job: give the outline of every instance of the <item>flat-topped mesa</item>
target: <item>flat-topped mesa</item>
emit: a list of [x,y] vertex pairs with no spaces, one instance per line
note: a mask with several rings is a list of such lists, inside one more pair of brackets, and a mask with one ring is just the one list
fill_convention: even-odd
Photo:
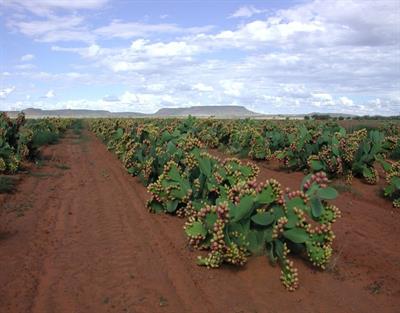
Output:
[[246,117],[257,116],[261,114],[249,110],[243,106],[227,105],[223,106],[196,106],[181,108],[163,108],[157,111],[153,116],[160,116],[164,117],[171,116],[186,116],[190,115],[195,116],[205,116],[228,117]]

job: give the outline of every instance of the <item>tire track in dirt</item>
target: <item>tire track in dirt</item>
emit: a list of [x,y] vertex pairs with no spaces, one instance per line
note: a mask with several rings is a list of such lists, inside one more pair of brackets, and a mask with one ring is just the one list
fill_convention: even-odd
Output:
[[[0,284],[0,308],[4,308],[5,312],[29,312],[32,305],[32,300],[36,291],[39,281],[40,272],[43,266],[43,259],[47,252],[47,248],[52,242],[53,238],[49,235],[52,231],[56,217],[54,209],[58,207],[61,199],[54,194],[53,190],[61,189],[62,183],[61,177],[46,177],[48,168],[43,168],[36,173],[41,176],[33,177],[29,177],[21,184],[20,188],[26,191],[23,193],[18,193],[9,197],[8,202],[16,207],[26,204],[28,201],[31,205],[31,209],[26,212],[24,217],[18,218],[15,223],[21,226],[19,230],[15,232],[8,242],[0,242],[1,251],[9,251],[5,256],[13,256],[15,260],[0,259],[1,263],[0,268],[6,270],[1,272],[2,284]],[[55,147],[50,147],[46,154],[47,158],[52,159],[55,154]],[[50,191],[48,179],[52,180],[52,187]],[[21,242],[25,244],[21,248]],[[61,149],[66,148],[60,145]],[[3,223],[3,215],[1,220]]]
[[[160,302],[174,311],[193,311],[195,307],[202,307],[204,312],[211,311],[204,298],[190,292],[195,289],[192,281],[186,276],[182,279],[177,274],[182,270],[175,264],[176,258],[171,258],[174,254],[169,252],[166,257],[162,257],[162,249],[169,249],[168,244],[163,248],[164,243],[153,235],[155,228],[145,218],[148,213],[144,208],[144,202],[137,197],[135,189],[127,190],[125,186],[126,181],[116,178],[124,172],[116,160],[110,163],[108,159],[109,154],[97,141],[100,151],[90,145],[80,161],[72,160],[72,164],[76,165],[71,170],[72,174],[69,178],[72,185],[76,185],[78,178],[86,177],[77,192],[66,192],[62,196],[72,202],[61,205],[54,233],[58,247],[51,252],[45,262],[45,268],[33,310],[33,312],[56,312],[67,309],[73,311],[86,305],[87,311],[97,311],[100,304],[104,310],[108,304],[115,309],[126,309],[143,310],[155,312],[160,310]],[[86,289],[80,299],[67,288],[70,285],[80,285],[82,281],[86,283],[92,280],[92,285],[101,286],[101,290],[93,286],[90,290]],[[76,235],[66,221],[75,216],[85,234],[83,239],[75,240]],[[72,275],[68,275],[72,268],[67,264],[75,264]],[[145,187],[138,185],[141,193],[145,192]],[[129,295],[122,290],[134,290]],[[97,299],[93,305],[87,306],[93,299]],[[91,262],[97,258],[101,258],[101,262]],[[127,197],[126,194],[133,192],[133,196]],[[119,167],[115,175],[114,166]],[[87,166],[91,160],[94,166]],[[98,255],[102,250],[106,255]],[[78,277],[78,280],[65,277]],[[81,262],[86,259],[89,263]],[[145,240],[151,244],[146,245]],[[64,277],[59,277],[62,272]]]
[[[145,188],[139,183],[137,179],[132,179],[120,165],[119,168],[114,168],[113,175],[120,185],[124,190],[125,197],[130,198],[132,203],[137,203],[140,199],[140,205],[133,210],[129,210],[128,214],[135,214],[147,229],[147,234],[150,238],[159,254],[164,256],[166,271],[171,277],[176,293],[188,303],[187,308],[193,307],[187,312],[197,312],[201,307],[201,312],[219,312],[227,309],[240,311],[239,307],[243,307],[248,310],[256,311],[256,307],[253,308],[253,300],[242,279],[237,276],[231,276],[230,284],[225,285],[218,281],[212,282],[204,280],[204,276],[218,277],[219,273],[216,272],[211,275],[206,275],[210,271],[203,267],[198,267],[195,265],[198,252],[191,253],[189,259],[187,246],[183,230],[183,220],[163,215],[150,215],[145,207],[146,201],[149,198]],[[113,154],[107,153],[107,164],[115,163],[116,159]],[[246,294],[246,300],[239,298],[231,297],[231,294],[242,294]],[[120,174],[122,168],[123,175]],[[220,290],[224,290],[223,295]]]
[[[172,231],[164,228],[166,226],[156,220],[149,219],[149,214],[145,208],[146,202],[146,192],[143,186],[126,182],[126,178],[131,179],[127,174],[121,177],[119,167],[117,170],[110,168],[112,177],[117,181],[119,186],[128,200],[131,206],[128,205],[126,215],[130,217],[130,220],[135,220],[136,224],[140,229],[140,233],[135,235],[145,234],[151,244],[149,248],[155,256],[165,255],[160,261],[162,262],[163,271],[168,275],[167,279],[184,305],[187,310],[193,310],[193,306],[196,307],[202,306],[204,311],[216,311],[208,300],[203,292],[198,287],[190,274],[190,266],[181,260],[180,256],[176,254],[177,247],[174,240],[169,234]],[[132,225],[125,223],[125,227],[132,232]],[[197,290],[199,294],[193,294],[192,290]],[[107,164],[114,161],[108,159]]]

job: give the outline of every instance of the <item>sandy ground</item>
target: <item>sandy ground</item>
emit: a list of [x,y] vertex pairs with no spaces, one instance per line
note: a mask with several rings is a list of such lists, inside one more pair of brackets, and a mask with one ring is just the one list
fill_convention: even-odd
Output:
[[[116,157],[92,134],[86,132],[80,141],[70,134],[57,145],[48,147],[43,152],[46,160],[41,168],[31,167],[31,174],[23,174],[17,192],[0,198],[0,312],[74,313],[89,312],[295,312],[399,312],[400,302],[400,212],[392,209],[390,203],[377,196],[377,187],[355,182],[352,191],[343,193],[336,202],[344,216],[335,225],[336,239],[335,252],[330,269],[325,272],[316,271],[300,259],[294,259],[299,270],[301,288],[292,294],[281,286],[279,268],[271,266],[265,257],[252,257],[244,268],[224,266],[216,270],[208,270],[195,264],[198,252],[188,249],[182,227],[184,221],[175,216],[149,214],[144,205],[149,197],[145,188],[134,178],[128,175]],[[262,178],[275,177],[285,186],[297,187],[302,179],[302,173],[285,173],[269,169],[265,163],[259,163]]]

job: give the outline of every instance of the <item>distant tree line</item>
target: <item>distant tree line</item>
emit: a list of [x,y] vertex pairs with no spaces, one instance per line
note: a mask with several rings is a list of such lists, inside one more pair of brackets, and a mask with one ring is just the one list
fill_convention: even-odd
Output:
[[376,115],[372,116],[368,115],[360,116],[351,116],[353,117],[347,116],[336,116],[334,117],[328,114],[313,114],[312,116],[308,115],[304,116],[304,119],[307,120],[313,119],[314,120],[346,120],[344,119],[351,120],[349,119],[358,120],[400,120],[400,115],[392,116],[384,116]]

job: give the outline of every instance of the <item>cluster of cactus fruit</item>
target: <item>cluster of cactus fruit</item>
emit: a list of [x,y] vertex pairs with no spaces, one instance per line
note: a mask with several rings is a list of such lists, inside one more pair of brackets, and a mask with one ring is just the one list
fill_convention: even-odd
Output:
[[236,129],[231,133],[228,147],[229,145],[229,151],[234,154],[237,154],[243,157],[248,157],[255,160],[263,160],[271,158],[271,152],[268,146],[268,142],[265,137],[261,135],[260,131],[250,125]]
[[326,131],[315,133],[303,127],[299,127],[300,131],[292,135],[292,143],[286,148],[281,151],[276,152],[275,156],[282,161],[285,167],[296,169],[303,169],[307,168],[313,172],[322,171],[326,172],[331,177],[344,177],[348,183],[351,183],[353,176],[363,178],[368,184],[377,184],[379,177],[378,173],[374,165],[377,160],[385,156],[393,146],[390,138],[386,138],[382,132],[376,131],[372,131],[368,134],[365,128],[351,133],[347,133],[344,128],[338,128],[336,132]]
[[25,118],[23,114],[19,115],[17,119],[14,121],[9,118],[6,113],[0,113],[0,173],[7,173],[5,172],[13,173],[17,171],[20,165],[21,157],[18,153],[18,149],[25,154],[26,152],[26,148],[18,144],[20,131],[20,127],[21,128],[25,122]]
[[300,170],[307,168],[309,156],[315,155],[319,152],[322,145],[322,137],[319,132],[316,132],[313,130],[308,129],[305,125],[300,125],[297,130],[293,132],[288,134],[288,146],[283,147],[279,150],[275,151],[274,157],[281,161],[284,167],[291,169]]
[[396,208],[400,208],[400,161],[390,163],[382,159],[379,161],[383,167],[385,171],[386,175],[385,182],[386,180],[386,185],[383,191],[384,196],[392,200],[393,206]]
[[350,184],[353,176],[364,178],[367,183],[372,184],[376,184],[379,177],[374,165],[375,161],[383,155],[385,151],[384,140],[383,134],[377,131],[373,131],[368,135],[365,129],[360,130],[349,134],[342,128],[327,140],[324,140],[317,155],[311,155],[308,160],[308,164],[311,170],[317,171],[322,170],[326,172],[331,176],[338,177],[344,177]]
[[123,161],[129,172],[135,175],[144,177],[143,181],[148,187],[151,197],[148,203],[149,210],[156,213],[163,212],[187,218],[184,228],[190,246],[200,250],[205,250],[207,254],[198,258],[198,264],[213,268],[225,263],[241,266],[245,264],[250,255],[267,254],[272,262],[278,263],[281,267],[281,277],[283,285],[289,290],[295,290],[299,283],[298,273],[290,256],[293,252],[306,258],[314,265],[322,269],[326,266],[332,253],[332,242],[335,236],[332,231],[332,225],[340,215],[339,209],[328,202],[337,196],[337,192],[328,185],[328,177],[323,171],[306,176],[298,190],[283,189],[276,180],[270,179],[264,182],[257,182],[258,167],[251,163],[246,164],[235,158],[221,160],[202,150],[202,144],[192,129],[194,120],[164,122],[144,121],[93,120],[90,128],[105,140],[109,147],[115,151]]

